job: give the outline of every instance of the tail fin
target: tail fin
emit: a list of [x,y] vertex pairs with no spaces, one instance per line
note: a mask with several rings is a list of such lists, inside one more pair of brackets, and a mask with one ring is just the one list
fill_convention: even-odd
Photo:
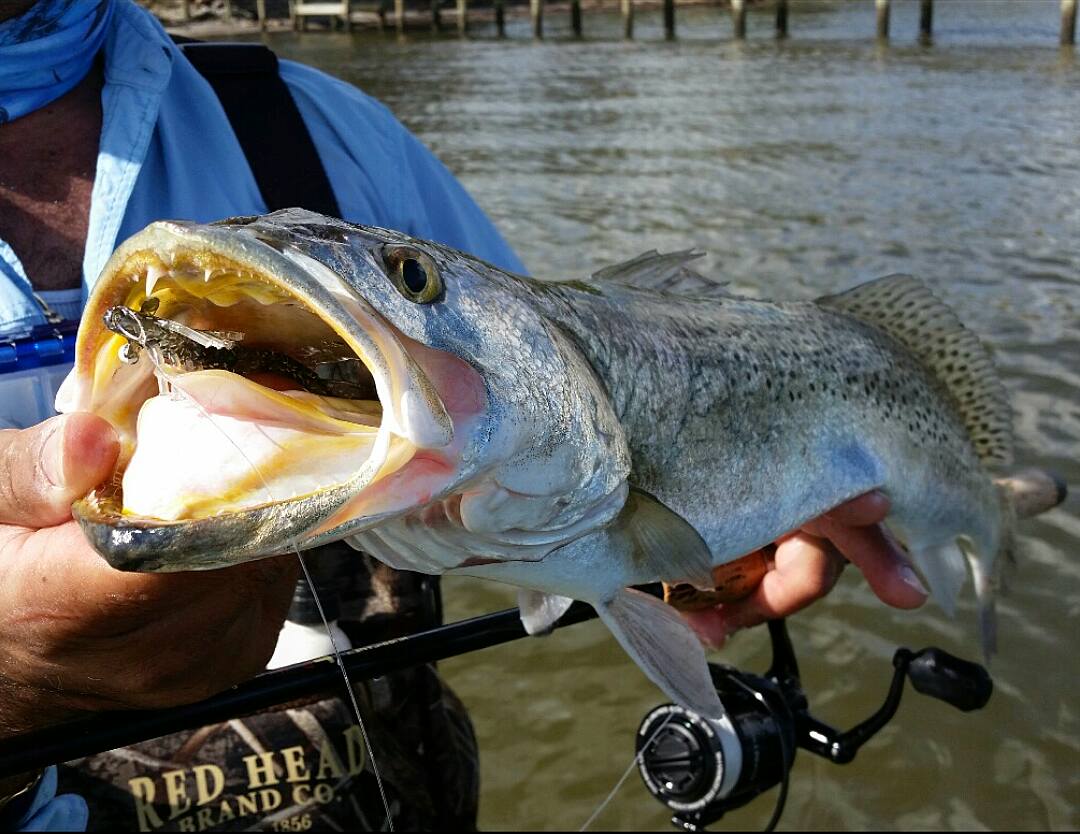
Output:
[[997,651],[995,596],[999,588],[1002,568],[1014,561],[1014,530],[1017,519],[1041,514],[1061,504],[1067,495],[1067,487],[1059,477],[1043,470],[1031,469],[994,480],[997,501],[996,522],[983,535],[968,534],[935,548],[914,548],[914,554],[917,565],[926,577],[936,598],[945,610],[951,614],[966,573],[964,566],[965,559],[971,572],[979,605],[979,614],[982,648],[987,659]]
[[1008,494],[1003,488],[997,487],[1000,510],[996,537],[979,539],[963,535],[957,539],[957,544],[965,557],[971,572],[979,608],[980,637],[985,660],[989,661],[997,650],[997,632],[995,602],[1002,566],[1013,559],[1014,528],[1016,513]]
[[982,646],[987,660],[997,650],[997,640],[995,605],[995,595],[1001,584],[1001,572],[1004,567],[1015,562],[1015,543],[1014,530],[1017,519],[1041,514],[1061,504],[1067,495],[1067,485],[1058,475],[1044,470],[1030,469],[994,481],[1000,510],[1000,519],[996,545],[990,553],[988,547],[981,550],[971,538],[962,537],[957,541],[970,566],[978,599]]

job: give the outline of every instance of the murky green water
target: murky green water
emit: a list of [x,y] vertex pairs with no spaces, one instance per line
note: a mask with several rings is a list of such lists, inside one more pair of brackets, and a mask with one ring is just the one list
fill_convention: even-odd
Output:
[[[1050,466],[1080,485],[1080,62],[1057,47],[1058,0],[936,3],[934,47],[915,45],[916,3],[895,2],[892,45],[874,45],[873,3],[795,1],[789,42],[774,43],[768,13],[751,13],[749,42],[732,43],[728,15],[715,7],[679,10],[679,41],[663,43],[658,12],[639,12],[637,42],[622,43],[617,14],[587,13],[585,42],[571,42],[566,17],[548,14],[546,42],[532,43],[525,19],[511,19],[507,42],[478,25],[473,39],[330,34],[273,37],[278,53],[319,65],[381,98],[460,176],[536,273],[578,276],[648,248],[702,247],[710,252],[708,267],[746,291],[766,296],[812,298],[892,271],[926,277],[994,347],[1017,414],[1020,461]],[[970,716],[909,692],[896,720],[846,768],[800,754],[783,828],[1080,828],[1080,707],[1077,645],[1080,634],[1080,503],[1074,497],[1063,509],[1024,527],[1023,553],[1000,609],[1001,651],[993,666],[997,690],[987,710]],[[661,700],[598,623],[450,661],[442,667],[470,707],[483,745],[483,828],[559,829],[580,827],[630,762],[634,730],[645,711]],[[851,570],[829,599],[790,621],[812,702],[822,719],[849,726],[878,706],[895,645],[937,645],[972,658],[977,654],[971,599],[953,622],[932,605],[915,614],[884,610]],[[667,816],[632,775],[596,823],[601,829],[665,829]],[[444,585],[452,617],[511,605],[512,595],[494,586],[459,580]],[[723,653],[725,661],[760,670],[767,661],[766,635],[748,632]],[[761,827],[772,809],[771,793],[718,826]]]

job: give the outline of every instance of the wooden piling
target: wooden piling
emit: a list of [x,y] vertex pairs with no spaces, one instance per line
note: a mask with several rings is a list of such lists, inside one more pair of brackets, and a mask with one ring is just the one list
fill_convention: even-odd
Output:
[[875,0],[876,10],[876,31],[878,40],[887,40],[889,36],[890,20],[890,0]]
[[543,37],[543,0],[530,0],[530,12],[531,14],[533,37],[539,39]]
[[231,0],[225,0],[224,4],[225,16],[227,20],[232,21],[233,19],[233,9]]
[[501,38],[505,37],[505,11],[504,0],[494,0],[495,18],[497,36]]
[[745,0],[731,0],[731,9],[733,20],[733,35],[735,39],[741,40],[746,38],[746,14],[747,12]]
[[666,40],[673,40],[675,37],[675,9],[674,0],[663,0],[663,15],[665,34]]
[[1061,0],[1061,22],[1060,43],[1063,45],[1073,45],[1076,41],[1077,10],[1078,6],[1077,0]]
[[932,35],[933,0],[920,0],[920,6],[919,37],[922,42],[930,42]]
[[404,0],[394,0],[394,11],[395,27],[398,34],[400,36],[404,34],[405,21],[405,15]]
[[432,25],[432,30],[439,33],[442,29],[442,25],[440,4],[440,0],[431,0],[430,9],[431,7]]
[[182,15],[184,21],[190,21],[191,17],[190,6],[190,0],[183,0],[182,5]]
[[[265,0],[257,0],[256,5],[256,14],[260,31],[265,31],[266,27],[266,5]],[[291,4],[290,6],[290,14],[292,13]]]
[[456,6],[457,10],[457,24],[458,32],[461,37],[467,36],[468,29],[467,14],[467,0],[457,0]]
[[633,0],[621,0],[621,9],[623,24],[623,30],[624,38],[629,39],[633,39],[634,21],[634,13]]
[[582,19],[581,0],[571,0],[570,11],[572,32],[574,36],[579,38],[583,35],[582,26]]
[[788,37],[788,17],[789,11],[788,4],[788,0],[777,0],[776,5],[776,22],[775,26],[776,36],[779,40]]

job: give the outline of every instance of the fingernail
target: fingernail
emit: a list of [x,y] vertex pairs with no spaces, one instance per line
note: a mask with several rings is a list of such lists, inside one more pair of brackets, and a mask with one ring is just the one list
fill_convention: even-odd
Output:
[[924,596],[928,596],[929,593],[915,572],[910,566],[904,564],[899,567],[899,574],[904,583]]
[[58,419],[53,421],[49,434],[42,445],[40,463],[42,472],[51,486],[55,487],[63,485],[64,481],[63,438],[64,420]]

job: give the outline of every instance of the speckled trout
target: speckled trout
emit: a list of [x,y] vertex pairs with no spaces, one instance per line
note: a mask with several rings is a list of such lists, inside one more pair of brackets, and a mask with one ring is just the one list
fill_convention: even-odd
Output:
[[[903,541],[936,597],[950,611],[969,571],[989,624],[995,561],[1010,548],[1014,509],[990,472],[1010,461],[1012,415],[984,346],[920,280],[899,274],[813,301],[771,302],[738,297],[691,270],[694,253],[647,254],[583,280],[543,281],[514,275],[452,249],[396,233],[291,210],[211,224],[156,222],[118,248],[92,293],[79,331],[75,369],[57,397],[60,411],[94,411],[114,424],[123,444],[114,476],[74,506],[92,545],[116,568],[157,572],[211,569],[342,539],[398,569],[477,576],[520,586],[523,619],[531,632],[544,631],[575,598],[590,603],[642,670],[673,699],[703,714],[720,715],[702,648],[677,611],[631,586],[659,581],[711,588],[712,569],[761,547],[855,496],[877,488],[892,500],[888,526]],[[279,358],[268,371],[236,359],[211,361],[214,350],[235,350]],[[160,327],[200,343],[200,361],[156,335]],[[334,380],[371,397],[333,396],[310,379]],[[135,311],[152,311],[153,328],[132,324]]]

